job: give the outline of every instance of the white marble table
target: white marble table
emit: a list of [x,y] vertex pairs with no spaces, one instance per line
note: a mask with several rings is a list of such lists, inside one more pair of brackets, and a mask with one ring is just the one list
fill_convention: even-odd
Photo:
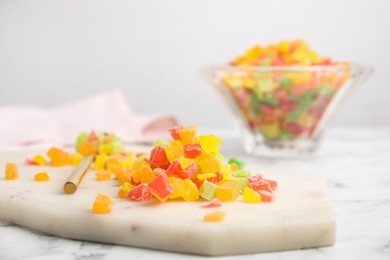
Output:
[[[218,259],[329,259],[390,259],[390,128],[334,128],[327,136],[317,156],[309,160],[262,160],[245,156],[239,138],[226,138],[222,147],[224,155],[238,157],[243,159],[250,164],[256,163],[260,167],[270,170],[311,174],[324,179],[327,183],[332,203],[336,213],[337,221],[337,238],[336,243],[333,247],[314,249],[228,257],[214,257]],[[210,258],[111,245],[62,239],[0,221],[0,260],[17,259],[55,259],[66,260],[103,259],[171,259],[201,259]],[[6,160],[3,152],[1,160]]]

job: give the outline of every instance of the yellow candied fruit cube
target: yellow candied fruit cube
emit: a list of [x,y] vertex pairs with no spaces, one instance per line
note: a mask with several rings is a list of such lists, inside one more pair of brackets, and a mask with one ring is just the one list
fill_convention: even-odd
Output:
[[243,201],[249,203],[256,203],[261,202],[261,197],[259,193],[248,187],[245,187],[243,194]]
[[15,180],[19,178],[18,169],[17,165],[18,164],[9,162],[9,163],[6,164],[5,173],[5,179],[8,180]]
[[188,178],[183,181],[184,187],[182,196],[185,201],[194,201],[199,199],[199,191],[196,185]]
[[281,41],[278,45],[278,51],[283,54],[288,54],[289,50],[290,52],[290,47],[289,43],[288,43],[285,41]]
[[140,170],[143,165],[151,166],[149,165],[151,164],[143,160],[135,160],[133,164],[133,169],[136,170]]
[[279,124],[277,121],[261,125],[261,130],[265,137],[271,139],[275,138],[279,136],[281,131],[280,128]]
[[96,172],[95,175],[97,179],[97,180],[102,181],[108,180],[111,179],[111,172],[110,172],[106,170],[100,170]]
[[49,174],[48,176],[47,172],[39,172],[41,173],[37,173],[34,177],[34,180],[37,181],[49,181],[50,179]]
[[204,135],[198,137],[202,150],[212,152],[218,153],[220,149],[220,145],[222,141],[222,138],[212,135]]
[[35,156],[34,156],[32,160],[34,162],[38,165],[40,166],[44,166],[47,165],[47,162],[45,158],[40,154],[39,154]]
[[95,199],[92,209],[92,213],[101,214],[106,214],[111,212],[114,204],[114,201],[112,197],[107,195],[102,194],[98,194]]
[[204,216],[204,221],[209,222],[220,222],[224,220],[226,216],[226,213],[222,211],[215,211],[217,212],[210,213]]
[[75,166],[79,165],[84,158],[82,154],[78,153],[74,153],[76,154],[73,154],[71,160],[72,158],[72,164]]
[[[223,179],[226,180],[230,180],[232,177],[232,168],[230,164],[223,164],[221,168],[222,176]],[[238,168],[236,164],[233,164],[237,167],[236,171]]]
[[170,163],[171,163],[176,159],[178,159],[184,156],[184,148],[183,144],[179,141],[176,140],[167,145],[165,149],[166,155]]
[[252,89],[254,89],[256,86],[256,82],[254,78],[249,76],[244,76],[242,80],[242,82],[245,88]]
[[100,154],[96,156],[94,164],[94,169],[96,170],[100,170],[105,168],[105,163],[108,161],[109,157],[105,154]]
[[98,149],[99,153],[105,154],[109,155],[113,153],[114,147],[114,145],[109,143],[103,143],[99,145]]
[[205,173],[203,174],[198,174],[197,177],[198,180],[204,180],[208,178],[213,178],[217,176],[215,173]]
[[202,154],[195,158],[195,160],[200,167],[203,174],[204,173],[215,173],[220,170],[221,164],[221,162],[216,158],[210,154],[206,152],[203,152]]
[[195,162],[194,159],[191,159],[182,157],[178,159],[179,163],[180,163],[181,169],[186,169]]
[[173,193],[169,195],[168,199],[173,199],[182,197],[182,196],[184,189],[184,180],[180,178],[174,177],[169,177],[168,179],[170,183],[173,187]]
[[133,187],[134,189],[134,185],[128,182],[124,182],[120,187],[119,191],[118,192],[118,196],[121,198],[127,198],[128,193]]
[[239,190],[238,185],[236,182],[225,182],[219,185],[218,184],[217,193],[217,198],[222,201],[226,202],[229,201],[233,201],[237,198],[239,194]]

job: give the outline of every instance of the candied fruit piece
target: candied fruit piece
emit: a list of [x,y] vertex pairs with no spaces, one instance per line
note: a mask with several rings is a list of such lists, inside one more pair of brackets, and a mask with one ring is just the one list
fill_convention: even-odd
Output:
[[250,203],[254,203],[261,202],[261,197],[259,193],[248,187],[245,187],[243,194],[243,201]]
[[204,221],[209,222],[220,222],[224,220],[226,216],[226,213],[221,211],[215,211],[217,212],[210,213],[204,216]]
[[113,208],[114,201],[111,196],[100,194],[98,194],[95,199],[94,203],[93,204],[92,211],[93,213],[104,214],[110,213],[112,210],[112,206]]
[[198,174],[197,177],[198,180],[204,180],[209,178],[213,178],[217,176],[216,173],[205,173],[203,174]]
[[202,207],[205,208],[209,208],[222,206],[222,202],[218,199],[213,199],[212,201],[206,204],[203,204]]
[[180,126],[176,126],[178,127],[169,128],[168,130],[170,134],[174,140],[179,140],[180,138],[179,133],[178,135],[179,130],[180,130],[184,127]]
[[34,177],[34,180],[37,181],[49,181],[50,179],[49,174],[48,176],[47,172],[39,172],[41,173],[37,173]]
[[95,175],[98,181],[103,181],[111,179],[111,172],[110,172],[106,170],[100,170],[96,172]]
[[63,166],[68,165],[72,163],[72,159],[70,154],[60,149],[53,147],[47,151],[47,154],[51,161],[52,166]]
[[18,169],[17,164],[15,163],[9,162],[6,164],[5,171],[5,179],[8,180],[14,180],[19,178]]
[[94,164],[94,168],[95,170],[99,170],[104,169],[105,165],[109,158],[106,154],[100,154],[96,156]]
[[167,157],[166,153],[165,148],[158,146],[154,148],[153,148],[150,155],[150,160],[149,160],[153,168],[159,168],[166,169],[169,167],[170,163],[170,162]]
[[153,170],[147,165],[143,165],[139,171],[140,171],[140,182],[143,183],[148,183],[152,181],[155,177]]
[[89,142],[85,142],[85,143],[80,144],[79,148],[79,152],[84,156],[87,156],[92,154],[96,154],[97,150],[96,145],[93,143]]
[[181,157],[183,158],[179,158],[178,160],[180,164],[181,169],[183,169],[183,170],[188,168],[188,167],[194,163],[194,160],[193,159],[185,158]]
[[130,171],[129,171],[126,169],[122,169],[118,170],[115,174],[115,178],[121,182],[121,183],[130,182],[131,182],[132,178]]
[[202,150],[211,152],[215,152],[215,153],[219,152],[220,148],[220,144],[222,140],[222,138],[212,135],[204,135],[198,137],[200,145],[202,149]]
[[226,182],[219,185],[218,184],[217,194],[217,198],[225,202],[230,201],[234,201],[238,196],[239,195],[238,184],[234,182]]
[[263,180],[259,180],[261,181],[253,182],[252,182],[249,184],[250,188],[258,192],[261,190],[264,190],[272,193],[272,189],[269,183]]
[[170,163],[171,163],[176,159],[178,159],[184,155],[184,148],[181,142],[179,141],[172,141],[171,143],[167,145],[165,149],[166,155]]
[[195,159],[196,161],[200,167],[203,173],[215,173],[220,170],[221,164],[215,157],[214,157],[209,153],[208,152],[204,152]]
[[84,158],[82,154],[78,153],[74,153],[76,154],[73,154],[71,158],[72,162],[72,165],[76,166],[79,165]]
[[238,168],[238,170],[240,170],[244,169],[245,165],[246,164],[242,161],[236,158],[233,157],[228,160],[228,164],[235,164]]
[[186,144],[184,147],[184,155],[186,158],[190,158],[193,159],[200,155],[202,152],[201,146],[198,144]]
[[166,174],[162,173],[153,179],[148,185],[152,193],[161,201],[165,200],[170,195],[173,193],[173,187],[168,178]]
[[34,156],[32,160],[35,163],[40,166],[44,166],[47,165],[47,162],[45,158],[40,154],[39,154],[35,156]]
[[258,193],[260,194],[261,198],[262,201],[266,202],[270,202],[274,200],[275,196],[273,193],[265,190],[259,190]]
[[118,196],[121,198],[127,198],[128,196],[129,191],[134,188],[134,185],[128,182],[124,182],[120,187],[119,191],[118,192]]
[[147,184],[140,184],[138,185],[129,191],[128,195],[128,199],[133,200],[140,202],[144,202],[152,199],[152,195],[150,191],[150,189]]
[[204,181],[201,187],[199,192],[201,197],[207,200],[211,200],[215,198],[216,197],[217,189],[217,185],[206,180],[207,181]]
[[171,176],[173,177],[169,177],[168,179],[171,184],[173,188],[173,192],[170,194],[168,198],[171,199],[179,198],[183,196],[182,195],[184,190],[184,180],[180,178],[175,177]]
[[196,141],[196,137],[197,127],[196,125],[192,125],[190,126],[185,126],[178,130],[178,134],[182,143],[185,145],[185,144],[189,144],[197,142]]
[[199,192],[197,186],[191,180],[187,178],[188,179],[184,179],[183,184],[184,187],[183,194],[182,196],[185,201],[194,201],[199,199]]
[[160,139],[158,139],[154,142],[153,147],[159,147],[164,148],[169,144],[165,141]]

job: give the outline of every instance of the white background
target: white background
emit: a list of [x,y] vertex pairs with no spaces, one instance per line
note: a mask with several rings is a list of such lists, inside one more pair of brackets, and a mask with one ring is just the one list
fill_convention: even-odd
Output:
[[320,54],[332,56],[336,60],[356,61],[374,66],[376,71],[365,85],[356,92],[345,106],[336,123],[340,125],[356,125],[373,126],[390,125],[390,83],[390,1],[384,0],[359,1],[355,0],[330,0],[324,1],[302,0],[289,1],[233,0],[167,0],[85,1],[81,0],[65,1],[40,0],[34,1],[0,0],[0,105],[29,105],[49,107],[113,88],[122,89],[134,111],[138,113],[166,112],[176,114],[184,124],[195,124],[209,128],[232,128],[230,114],[201,71],[212,65],[224,64],[256,43],[263,44],[273,43],[283,39],[303,38]]

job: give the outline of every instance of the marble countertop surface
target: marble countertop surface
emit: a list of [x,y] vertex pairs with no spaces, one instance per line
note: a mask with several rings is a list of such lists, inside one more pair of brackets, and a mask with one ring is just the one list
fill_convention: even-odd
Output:
[[[317,155],[310,159],[290,160],[267,160],[246,156],[241,146],[240,139],[233,135],[223,140],[222,153],[227,157],[235,156],[244,160],[249,164],[255,164],[267,170],[310,174],[325,180],[328,187],[330,199],[336,213],[337,223],[337,236],[335,246],[323,248],[258,254],[222,257],[211,257],[215,259],[276,259],[280,260],[305,259],[390,259],[390,128],[333,128],[326,137]],[[188,255],[119,246],[63,239],[0,221],[0,260],[29,259],[58,259],[63,260],[116,259],[205,259],[210,257]],[[6,160],[6,155],[2,153],[0,160]]]

